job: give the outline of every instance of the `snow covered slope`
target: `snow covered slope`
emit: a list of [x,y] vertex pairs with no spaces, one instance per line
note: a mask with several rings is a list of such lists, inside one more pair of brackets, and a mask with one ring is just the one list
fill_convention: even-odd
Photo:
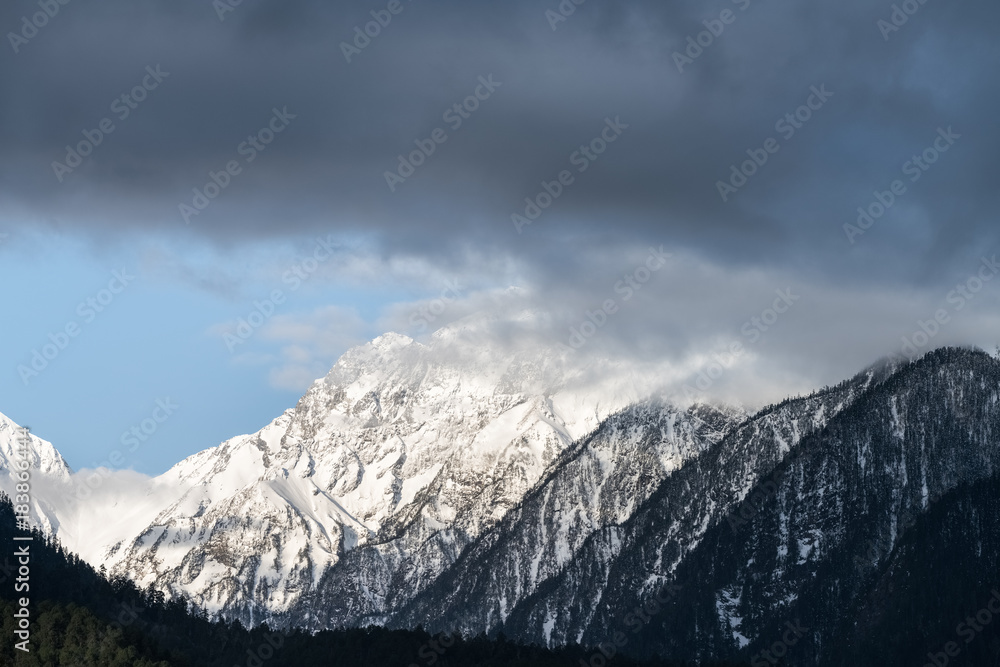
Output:
[[[59,525],[58,513],[52,505],[53,490],[68,481],[73,473],[59,452],[49,442],[30,434],[31,443],[25,450],[31,473],[31,516],[34,523],[49,532],[57,532]],[[23,460],[18,443],[21,437],[21,427],[5,415],[0,414],[0,489],[13,499],[15,495],[14,463]]]
[[[807,435],[821,429],[865,391],[879,374],[871,370],[838,387],[764,411],[735,425],[732,416],[702,406],[684,413],[650,414],[651,405],[634,406],[583,443],[580,460],[569,461],[500,525],[482,537],[434,586],[423,592],[390,621],[397,628],[419,623],[432,630],[454,629],[473,634],[503,627],[505,632],[524,641],[555,645],[581,641],[593,628],[595,612],[603,601],[621,594],[608,588],[620,565],[621,550],[629,544],[623,527],[632,525],[636,540],[662,521],[668,524],[654,539],[667,545],[654,563],[628,570],[635,595],[641,596],[666,581],[671,570],[700,542],[702,535],[750,491],[763,472],[772,468]],[[626,469],[651,449],[669,425],[697,456],[678,457],[689,465],[674,465],[657,474],[650,465],[639,465],[607,487],[604,468],[595,475],[589,462],[596,458]],[[603,519],[573,526],[577,507],[590,516],[594,489],[607,496]],[[538,544],[541,534],[547,543],[566,543],[566,533],[572,538],[569,549],[554,552],[551,544]]]
[[[994,583],[1000,534],[996,489],[1000,488],[1000,362],[978,350],[940,349],[915,362],[883,362],[835,386],[746,415],[742,411],[701,405],[681,408],[615,380],[615,367],[577,370],[544,349],[513,353],[445,330],[424,345],[391,333],[347,353],[295,406],[261,430],[192,456],[154,480],[119,472],[85,501],[66,501],[74,476],[51,444],[33,438],[35,517],[92,563],[191,599],[226,618],[314,629],[371,623],[473,634],[501,631],[520,642],[598,644],[619,631],[667,584],[681,591],[649,620],[631,627],[626,652],[639,656],[749,660],[772,644],[790,619],[801,619],[812,634],[794,647],[794,664],[886,664],[878,652],[885,637],[897,637],[895,651],[922,646],[916,636],[936,624],[939,601],[961,610]],[[8,469],[15,453],[16,425],[0,415],[0,465]],[[885,593],[907,583],[902,604]],[[948,641],[955,625],[945,623],[935,642]],[[960,554],[947,550],[952,541],[966,546]],[[11,489],[9,475],[0,473],[0,486]]]
[[[455,329],[444,329],[426,345],[392,333],[345,353],[326,377],[316,382],[293,408],[256,433],[238,437],[184,460],[165,474],[148,482],[131,505],[108,490],[87,508],[123,518],[86,531],[64,526],[59,535],[92,562],[106,562],[111,570],[174,594],[186,594],[210,611],[251,624],[266,620],[320,627],[386,619],[387,610],[405,602],[436,579],[472,541],[513,509],[569,447],[599,426],[607,417],[642,398],[638,390],[602,371],[599,383],[587,369],[573,371],[548,349],[506,352]],[[700,449],[687,442],[654,455],[654,478]],[[87,517],[75,515],[77,525]]]
[[[792,621],[809,629],[808,635],[787,649],[789,665],[902,664],[892,656],[906,651],[917,665],[929,649],[955,638],[955,622],[995,585],[1000,519],[995,489],[1000,487],[1000,362],[979,350],[940,349],[915,362],[883,363],[835,387],[760,410],[663,480],[624,521],[608,521],[571,543],[570,554],[552,548],[566,542],[565,498],[578,498],[572,508],[587,506],[585,496],[574,495],[565,482],[587,485],[588,474],[554,475],[496,527],[482,535],[449,570],[390,619],[390,626],[405,627],[421,622],[430,631],[502,632],[520,642],[596,645],[627,630],[627,652],[634,656],[729,660],[766,664],[760,653],[771,648]],[[664,604],[651,604],[664,589],[673,597]],[[964,552],[949,549],[952,540],[967,546]],[[650,617],[638,622],[636,610],[645,608]],[[952,611],[942,615],[938,605],[946,603]]]

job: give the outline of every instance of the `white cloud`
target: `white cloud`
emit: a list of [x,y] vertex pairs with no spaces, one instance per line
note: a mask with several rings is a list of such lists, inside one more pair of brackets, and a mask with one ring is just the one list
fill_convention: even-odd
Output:
[[[803,271],[727,266],[681,249],[664,248],[673,255],[654,271],[643,271],[652,252],[648,246],[593,249],[571,256],[577,266],[564,277],[528,275],[519,287],[473,288],[487,277],[495,283],[508,271],[478,273],[468,268],[456,275],[437,270],[415,277],[429,268],[421,262],[359,261],[363,275],[414,289],[427,297],[386,303],[375,316],[364,318],[356,309],[328,305],[304,312],[276,315],[265,324],[237,361],[268,366],[271,386],[300,393],[315,379],[324,376],[343,351],[391,330],[426,342],[442,326],[473,328],[484,344],[512,352],[519,348],[543,346],[567,355],[582,367],[611,360],[617,373],[639,377],[659,376],[659,384],[683,400],[692,395],[683,388],[702,386],[698,399],[740,403],[750,408],[837,382],[881,358],[901,351],[901,340],[947,304],[948,288],[889,285],[873,288],[855,283],[831,284],[821,279],[803,279]],[[982,333],[997,330],[1000,282],[987,284],[977,298],[950,313],[950,319],[920,352],[945,344],[995,345]],[[959,282],[978,269],[978,258],[954,277]],[[496,260],[492,266],[516,266],[516,260]],[[744,346],[739,356],[728,353],[735,342]],[[716,366],[721,355],[726,362],[722,374]]]
[[324,306],[303,314],[286,314],[275,316],[262,327],[259,335],[262,340],[278,344],[280,348],[272,362],[272,367],[269,372],[269,382],[276,388],[297,391],[304,391],[316,379],[325,375],[337,358],[349,348],[367,341],[372,336],[367,324],[354,309],[335,306]]

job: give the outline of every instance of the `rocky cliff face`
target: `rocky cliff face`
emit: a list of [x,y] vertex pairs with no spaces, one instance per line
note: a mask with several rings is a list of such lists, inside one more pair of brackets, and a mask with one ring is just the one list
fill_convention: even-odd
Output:
[[[465,626],[482,625],[525,641],[606,643],[619,632],[626,634],[625,650],[636,655],[666,655],[685,659],[730,658],[765,664],[873,664],[908,651],[917,661],[953,640],[963,607],[989,598],[996,567],[1000,518],[987,490],[996,488],[1000,463],[1000,363],[981,352],[942,349],[913,364],[888,365],[871,370],[838,387],[764,410],[734,429],[709,450],[666,477],[649,499],[624,521],[592,533],[570,561],[502,616],[460,595],[512,559],[492,553],[469,565],[462,560],[441,578],[456,594],[448,601],[443,590],[430,589],[419,596],[400,619],[402,624],[426,616],[454,626],[460,609],[475,616]],[[948,535],[965,551],[948,554]],[[670,590],[669,602],[654,602],[660,590]],[[923,585],[936,592],[929,595],[910,587]],[[991,640],[986,638],[977,649],[982,656]],[[516,544],[506,547],[529,554],[531,550]],[[953,560],[969,568],[956,573]],[[939,605],[952,610],[941,617]]]
[[[551,610],[541,591],[562,575],[594,537],[627,521],[669,475],[720,441],[728,428],[733,427],[739,415],[699,406],[684,410],[659,403],[645,403],[629,407],[606,420],[598,430],[569,449],[545,479],[495,527],[463,553],[461,559],[414,602],[392,619],[396,625],[415,625],[433,619],[432,624],[474,634],[484,628],[495,628],[506,623],[517,609],[539,602],[545,610],[539,618],[537,641],[559,642],[558,626],[566,617],[562,611]],[[605,555],[608,564],[614,561],[614,544]]]
[[[473,540],[500,521],[571,447],[613,413],[636,401],[636,395],[595,387],[566,371],[559,359],[543,352],[508,354],[464,340],[453,331],[441,331],[428,346],[391,333],[344,355],[325,378],[315,383],[297,405],[256,434],[239,437],[191,457],[150,483],[153,498],[138,534],[120,533],[100,553],[113,570],[174,594],[185,594],[215,613],[247,623],[269,622],[317,627],[387,621],[389,614],[437,579]],[[696,443],[661,444],[662,453],[651,458],[650,485],[666,469],[700,450]],[[164,499],[159,490],[175,490]]]
[[[536,499],[555,499],[562,506],[587,505],[589,492],[567,494],[565,489],[579,488],[577,466],[569,462],[526,502],[524,507],[474,547],[463,561],[443,577],[439,587],[420,596],[400,618],[402,625],[424,618],[442,619],[443,627],[461,620],[463,630],[503,627],[509,636],[552,644],[587,641],[590,633],[603,642],[605,631],[616,631],[598,617],[602,603],[619,596],[626,584],[613,581],[634,540],[647,539],[663,548],[648,552],[652,560],[631,564],[627,570],[632,593],[640,599],[670,580],[674,568],[698,545],[707,529],[720,522],[769,470],[797,447],[803,437],[820,429],[849,405],[879,376],[873,369],[836,388],[768,410],[714,435],[699,456],[686,457],[686,465],[669,467],[648,486],[634,483],[642,478],[632,471],[630,488],[623,488],[624,497],[611,501],[622,510],[595,524],[573,545],[572,558],[549,558],[527,593],[501,595],[499,599],[514,599],[507,609],[490,616],[477,608],[478,587],[485,581],[498,580],[502,589],[510,578],[500,576],[508,562],[531,562],[525,535],[540,532],[556,535],[561,518]],[[599,432],[586,446],[600,448],[603,440],[617,443],[623,463],[634,460],[637,452],[650,453],[650,438],[633,440],[632,448],[611,423],[606,433]],[[496,538],[500,539],[493,558],[473,555]]]

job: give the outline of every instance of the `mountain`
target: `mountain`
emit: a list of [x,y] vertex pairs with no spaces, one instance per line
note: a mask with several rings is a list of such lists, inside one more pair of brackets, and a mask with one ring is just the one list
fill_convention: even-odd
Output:
[[[73,511],[43,496],[36,503],[46,529],[76,541],[67,545],[120,577],[192,600],[218,618],[310,630],[366,625],[505,637],[552,648],[577,644],[643,658],[801,665],[877,665],[906,660],[956,664],[998,665],[1000,624],[974,620],[999,582],[1000,362],[977,349],[939,349],[916,361],[884,360],[840,384],[748,414],[739,409],[701,405],[680,407],[615,379],[613,365],[580,369],[543,350],[510,353],[446,329],[425,345],[392,333],[349,352],[291,409],[256,434],[241,436],[189,458],[143,486],[76,502]],[[82,541],[82,515],[108,512],[108,503],[118,503],[123,519]],[[39,441],[54,487],[70,474],[58,454]]]
[[[491,614],[496,599],[476,603],[473,591],[512,561],[528,562],[533,552],[519,537],[535,525],[552,521],[540,507],[499,526],[496,535],[484,535],[441,579],[441,586],[425,590],[398,618],[402,626],[418,618],[433,619],[429,626],[484,627],[524,641],[597,645],[628,628],[628,652],[636,656],[668,655],[674,658],[743,658],[757,664],[775,664],[779,657],[794,665],[898,664],[900,654],[924,661],[958,638],[955,627],[985,605],[998,582],[1000,522],[995,494],[1000,468],[1000,362],[979,351],[942,349],[914,363],[882,364],[832,389],[764,409],[728,433],[721,441],[668,476],[644,504],[624,521],[591,534],[573,558],[502,615]],[[997,623],[962,657],[980,659],[959,664],[998,664]],[[645,621],[634,614],[664,585],[678,592]],[[500,550],[479,549],[493,539],[506,542]]]
[[[575,667],[588,656],[580,646],[552,650],[521,645],[502,639],[432,636],[422,630],[394,631],[374,627],[309,633],[301,630],[279,631],[262,625],[249,630],[236,623],[207,619],[203,611],[179,599],[167,600],[162,592],[150,588],[141,590],[125,577],[114,577],[110,580],[38,529],[29,534],[15,529],[14,510],[9,498],[0,493],[0,543],[11,544],[14,537],[31,537],[31,541],[15,543],[30,548],[30,590],[17,592],[8,580],[11,568],[8,558],[0,573],[0,612],[5,636],[16,639],[0,643],[0,665],[99,667],[230,667],[237,664],[252,667],[294,667],[335,664],[350,667],[420,664],[453,667],[471,665],[557,667]],[[680,663],[669,661],[638,662],[619,655],[606,662],[606,667],[681,667]],[[29,629],[18,628],[19,598],[30,595]],[[726,667],[735,663],[704,663],[704,667]],[[27,640],[15,635],[15,630],[28,633]]]
[[[430,618],[434,627],[449,627],[466,633],[492,629],[509,621],[512,612],[534,598],[572,563],[595,537],[626,521],[671,473],[719,442],[734,422],[734,415],[703,406],[682,410],[659,402],[634,405],[610,417],[595,432],[566,451],[550,473],[499,524],[471,546],[452,567],[391,621],[396,625],[426,623]],[[540,616],[542,635],[531,636],[531,642],[558,643],[571,638],[552,634],[566,610],[552,609]],[[609,564],[615,557],[613,543],[601,555]]]
[[29,431],[30,447],[21,448],[18,443],[22,438],[22,428],[5,415],[0,414],[0,465],[9,469],[14,461],[27,460],[33,474],[37,473],[49,478],[66,480],[71,475],[72,471],[61,455],[50,442],[43,440]]
[[[736,511],[737,521],[715,524],[688,558],[678,565],[672,579],[688,589],[675,602],[685,608],[684,615],[666,615],[646,628],[637,640],[643,653],[658,652],[676,656],[695,655],[714,645],[715,656],[738,655],[733,649],[749,640],[742,654],[754,658],[781,639],[787,622],[810,630],[786,652],[791,664],[886,664],[878,657],[912,655],[920,661],[955,638],[955,625],[986,603],[998,581],[996,500],[976,503],[968,498],[969,489],[995,488],[1000,462],[1000,362],[981,352],[941,349],[912,364],[902,365],[882,381],[873,383],[851,406],[800,443],[798,449],[775,466]],[[634,538],[618,563],[614,584],[626,592],[637,579],[628,572],[663,548],[662,534],[653,523],[659,507],[651,506],[649,515],[637,514],[627,529]],[[589,631],[598,634],[631,599],[604,600]],[[949,580],[943,596],[921,595],[913,587],[942,590],[942,576]],[[942,547],[953,539],[971,548],[969,553],[953,553]],[[897,620],[879,631],[876,622],[883,614]],[[904,606],[908,600],[932,599],[937,604]],[[930,542],[938,548],[914,550],[913,545]],[[954,517],[963,502],[970,514]],[[955,521],[946,525],[940,513],[951,514]]]
[[[734,427],[725,429],[700,456],[692,457],[639,494],[629,489],[627,499],[617,499],[617,507],[633,507],[590,529],[574,546],[572,558],[547,558],[543,572],[526,592],[510,591],[509,578],[495,581],[494,572],[504,572],[509,563],[533,563],[536,556],[529,543],[532,533],[557,534],[565,519],[553,506],[573,507],[587,503],[586,494],[564,494],[562,490],[573,486],[579,474],[571,461],[539,488],[491,534],[482,538],[440,581],[437,587],[418,597],[400,616],[402,626],[421,618],[435,618],[431,627],[456,625],[467,632],[474,628],[494,629],[502,622],[505,632],[528,641],[555,644],[604,640],[619,628],[604,626],[595,615],[602,600],[615,593],[612,579],[628,545],[630,525],[641,536],[648,532],[650,539],[663,541],[664,552],[630,572],[638,578],[629,582],[636,594],[635,605],[642,604],[642,598],[669,580],[668,574],[698,543],[706,530],[723,519],[758,480],[794,449],[805,436],[819,429],[854,401],[879,375],[873,369],[835,388],[764,411]],[[484,599],[512,602],[495,616],[489,610],[490,604],[477,603],[479,587],[504,589]],[[600,447],[608,440],[618,443],[623,439],[614,431],[585,443],[584,451]],[[650,443],[639,441],[636,448],[645,451]],[[624,451],[623,461],[630,461],[634,453]]]
[[[385,622],[390,614],[438,577],[473,540],[505,516],[578,440],[641,397],[628,383],[606,382],[613,369],[575,369],[545,349],[509,353],[470,335],[467,326],[438,331],[427,346],[391,333],[347,353],[292,408],[256,433],[238,437],[186,459],[161,476],[120,491],[110,484],[86,500],[73,500],[64,488],[53,494],[50,525],[69,548],[116,574],[195,601],[211,613],[252,625],[262,622],[316,628]],[[670,469],[701,450],[703,443],[688,424],[678,424],[678,442],[664,442],[648,462],[655,468],[645,481],[649,490]],[[655,408],[665,418],[678,419],[674,408]],[[100,520],[113,512],[116,522]]]
[[55,494],[52,489],[69,483],[73,472],[53,445],[28,431],[31,446],[21,447],[19,443],[23,437],[22,427],[3,414],[0,414],[0,471],[7,471],[8,474],[0,474],[0,490],[12,498],[16,496],[16,481],[12,475],[16,464],[27,460],[31,477],[30,482],[35,492],[31,494],[30,513],[34,524],[50,534],[56,534],[61,526],[58,513],[52,504]]

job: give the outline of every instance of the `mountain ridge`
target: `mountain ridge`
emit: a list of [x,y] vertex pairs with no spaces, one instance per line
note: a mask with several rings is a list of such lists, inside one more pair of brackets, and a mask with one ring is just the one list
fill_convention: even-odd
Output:
[[[755,661],[792,614],[812,630],[784,651],[804,664],[834,664],[818,646],[838,645],[846,656],[871,635],[852,637],[840,608],[870,608],[879,601],[864,599],[866,582],[889,575],[889,558],[924,517],[957,488],[974,487],[1000,468],[994,435],[1000,432],[1000,362],[978,349],[940,348],[915,361],[884,359],[834,386],[766,406],[754,413],[702,404],[682,408],[655,396],[609,404],[566,391],[568,377],[556,375],[555,391],[509,393],[554,377],[527,358],[510,358],[486,376],[446,362],[448,354],[399,335],[386,335],[348,354],[291,409],[260,431],[198,453],[157,479],[184,486],[180,497],[161,509],[138,536],[112,546],[113,572],[195,600],[223,619],[311,629],[372,624],[450,632],[504,634],[524,643],[599,645],[621,628],[622,619],[663,586],[681,586],[680,595],[629,639],[631,655]],[[798,601],[815,587],[806,573],[825,571],[848,587],[832,598],[828,581],[815,591],[816,604]],[[871,518],[872,526],[836,517],[841,506]],[[181,545],[184,557],[167,566],[160,550]],[[484,349],[465,350],[474,359],[490,356]]]

